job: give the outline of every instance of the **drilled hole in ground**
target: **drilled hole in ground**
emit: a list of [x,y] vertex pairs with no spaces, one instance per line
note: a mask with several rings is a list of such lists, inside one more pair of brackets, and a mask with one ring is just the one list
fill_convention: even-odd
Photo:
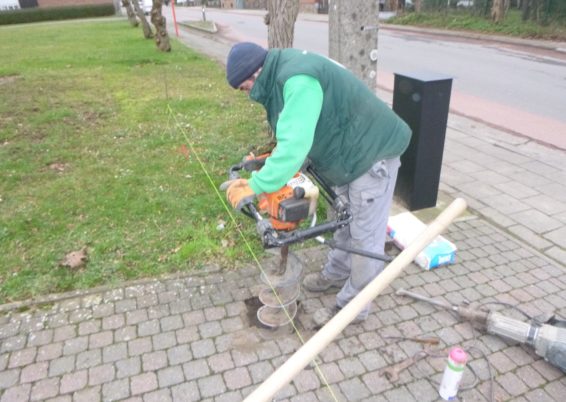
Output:
[[[248,322],[249,327],[255,327],[263,330],[272,331],[276,331],[280,328],[287,327],[292,327],[289,322],[286,316],[282,311],[278,311],[277,309],[273,309],[275,316],[274,320],[268,320],[272,322],[279,320],[283,323],[279,326],[273,326],[275,327],[264,325],[258,318],[257,311],[265,305],[260,301],[258,297],[252,297],[245,300],[244,302],[247,310],[246,315]],[[293,321],[295,322],[296,318],[296,310],[300,307],[300,303],[298,300],[296,303],[296,308],[294,313],[291,313],[295,316]],[[287,306],[288,310],[291,307]]]
[[244,302],[246,306],[247,312],[248,325],[251,327],[256,327],[262,329],[269,329],[269,327],[265,326],[258,320],[257,315],[257,310],[264,305],[261,302],[258,297],[252,297],[245,300]]

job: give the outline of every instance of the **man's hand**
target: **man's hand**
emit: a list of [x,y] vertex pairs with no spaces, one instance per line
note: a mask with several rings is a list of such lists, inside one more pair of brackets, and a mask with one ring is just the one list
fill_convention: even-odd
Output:
[[256,195],[253,191],[248,184],[248,180],[244,179],[238,179],[231,182],[226,191],[228,200],[234,209],[240,210],[246,205],[252,202]]

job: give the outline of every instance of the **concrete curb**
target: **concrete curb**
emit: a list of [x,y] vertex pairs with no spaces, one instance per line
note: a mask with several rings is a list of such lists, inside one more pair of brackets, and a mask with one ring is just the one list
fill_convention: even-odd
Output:
[[18,301],[4,304],[0,304],[0,314],[4,314],[12,311],[48,304],[60,302],[70,299],[79,298],[112,290],[153,283],[170,280],[180,279],[192,277],[204,276],[221,271],[221,267],[217,266],[208,266],[201,270],[186,272],[180,272],[149,278],[133,280],[112,285],[105,285],[87,289],[82,289],[61,293],[56,293],[40,296],[27,300]]
[[214,21],[209,21],[211,25],[211,29],[202,26],[196,25],[195,25],[193,21],[182,21],[184,22],[179,22],[179,25],[191,29],[193,29],[209,33],[213,33],[213,34],[218,32],[218,29]]
[[440,35],[444,36],[479,40],[496,42],[547,49],[566,53],[566,42],[528,39],[504,36],[500,35],[494,35],[477,33],[469,31],[445,30],[429,28],[407,26],[382,23],[381,29],[396,31],[411,32],[434,35]]

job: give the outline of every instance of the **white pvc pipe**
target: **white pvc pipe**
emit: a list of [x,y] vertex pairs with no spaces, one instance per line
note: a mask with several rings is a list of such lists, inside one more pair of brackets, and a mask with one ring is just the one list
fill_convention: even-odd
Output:
[[268,402],[281,389],[286,385],[326,347],[351,321],[355,319],[365,306],[378,296],[382,290],[392,283],[395,278],[400,275],[404,268],[412,262],[420,252],[440,234],[457,217],[466,209],[467,204],[463,199],[457,198],[407,247],[373,280],[353,299],[345,306],[323,327],[316,333],[280,367],[246,398],[244,402]]

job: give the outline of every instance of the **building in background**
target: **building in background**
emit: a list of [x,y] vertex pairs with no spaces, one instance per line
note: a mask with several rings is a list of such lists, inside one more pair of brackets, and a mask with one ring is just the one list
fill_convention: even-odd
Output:
[[[256,9],[267,10],[267,0],[220,0],[220,8],[237,9]],[[300,0],[300,12],[321,13],[328,13],[328,0]],[[196,2],[200,4],[200,1]],[[210,7],[210,0],[209,5]]]

